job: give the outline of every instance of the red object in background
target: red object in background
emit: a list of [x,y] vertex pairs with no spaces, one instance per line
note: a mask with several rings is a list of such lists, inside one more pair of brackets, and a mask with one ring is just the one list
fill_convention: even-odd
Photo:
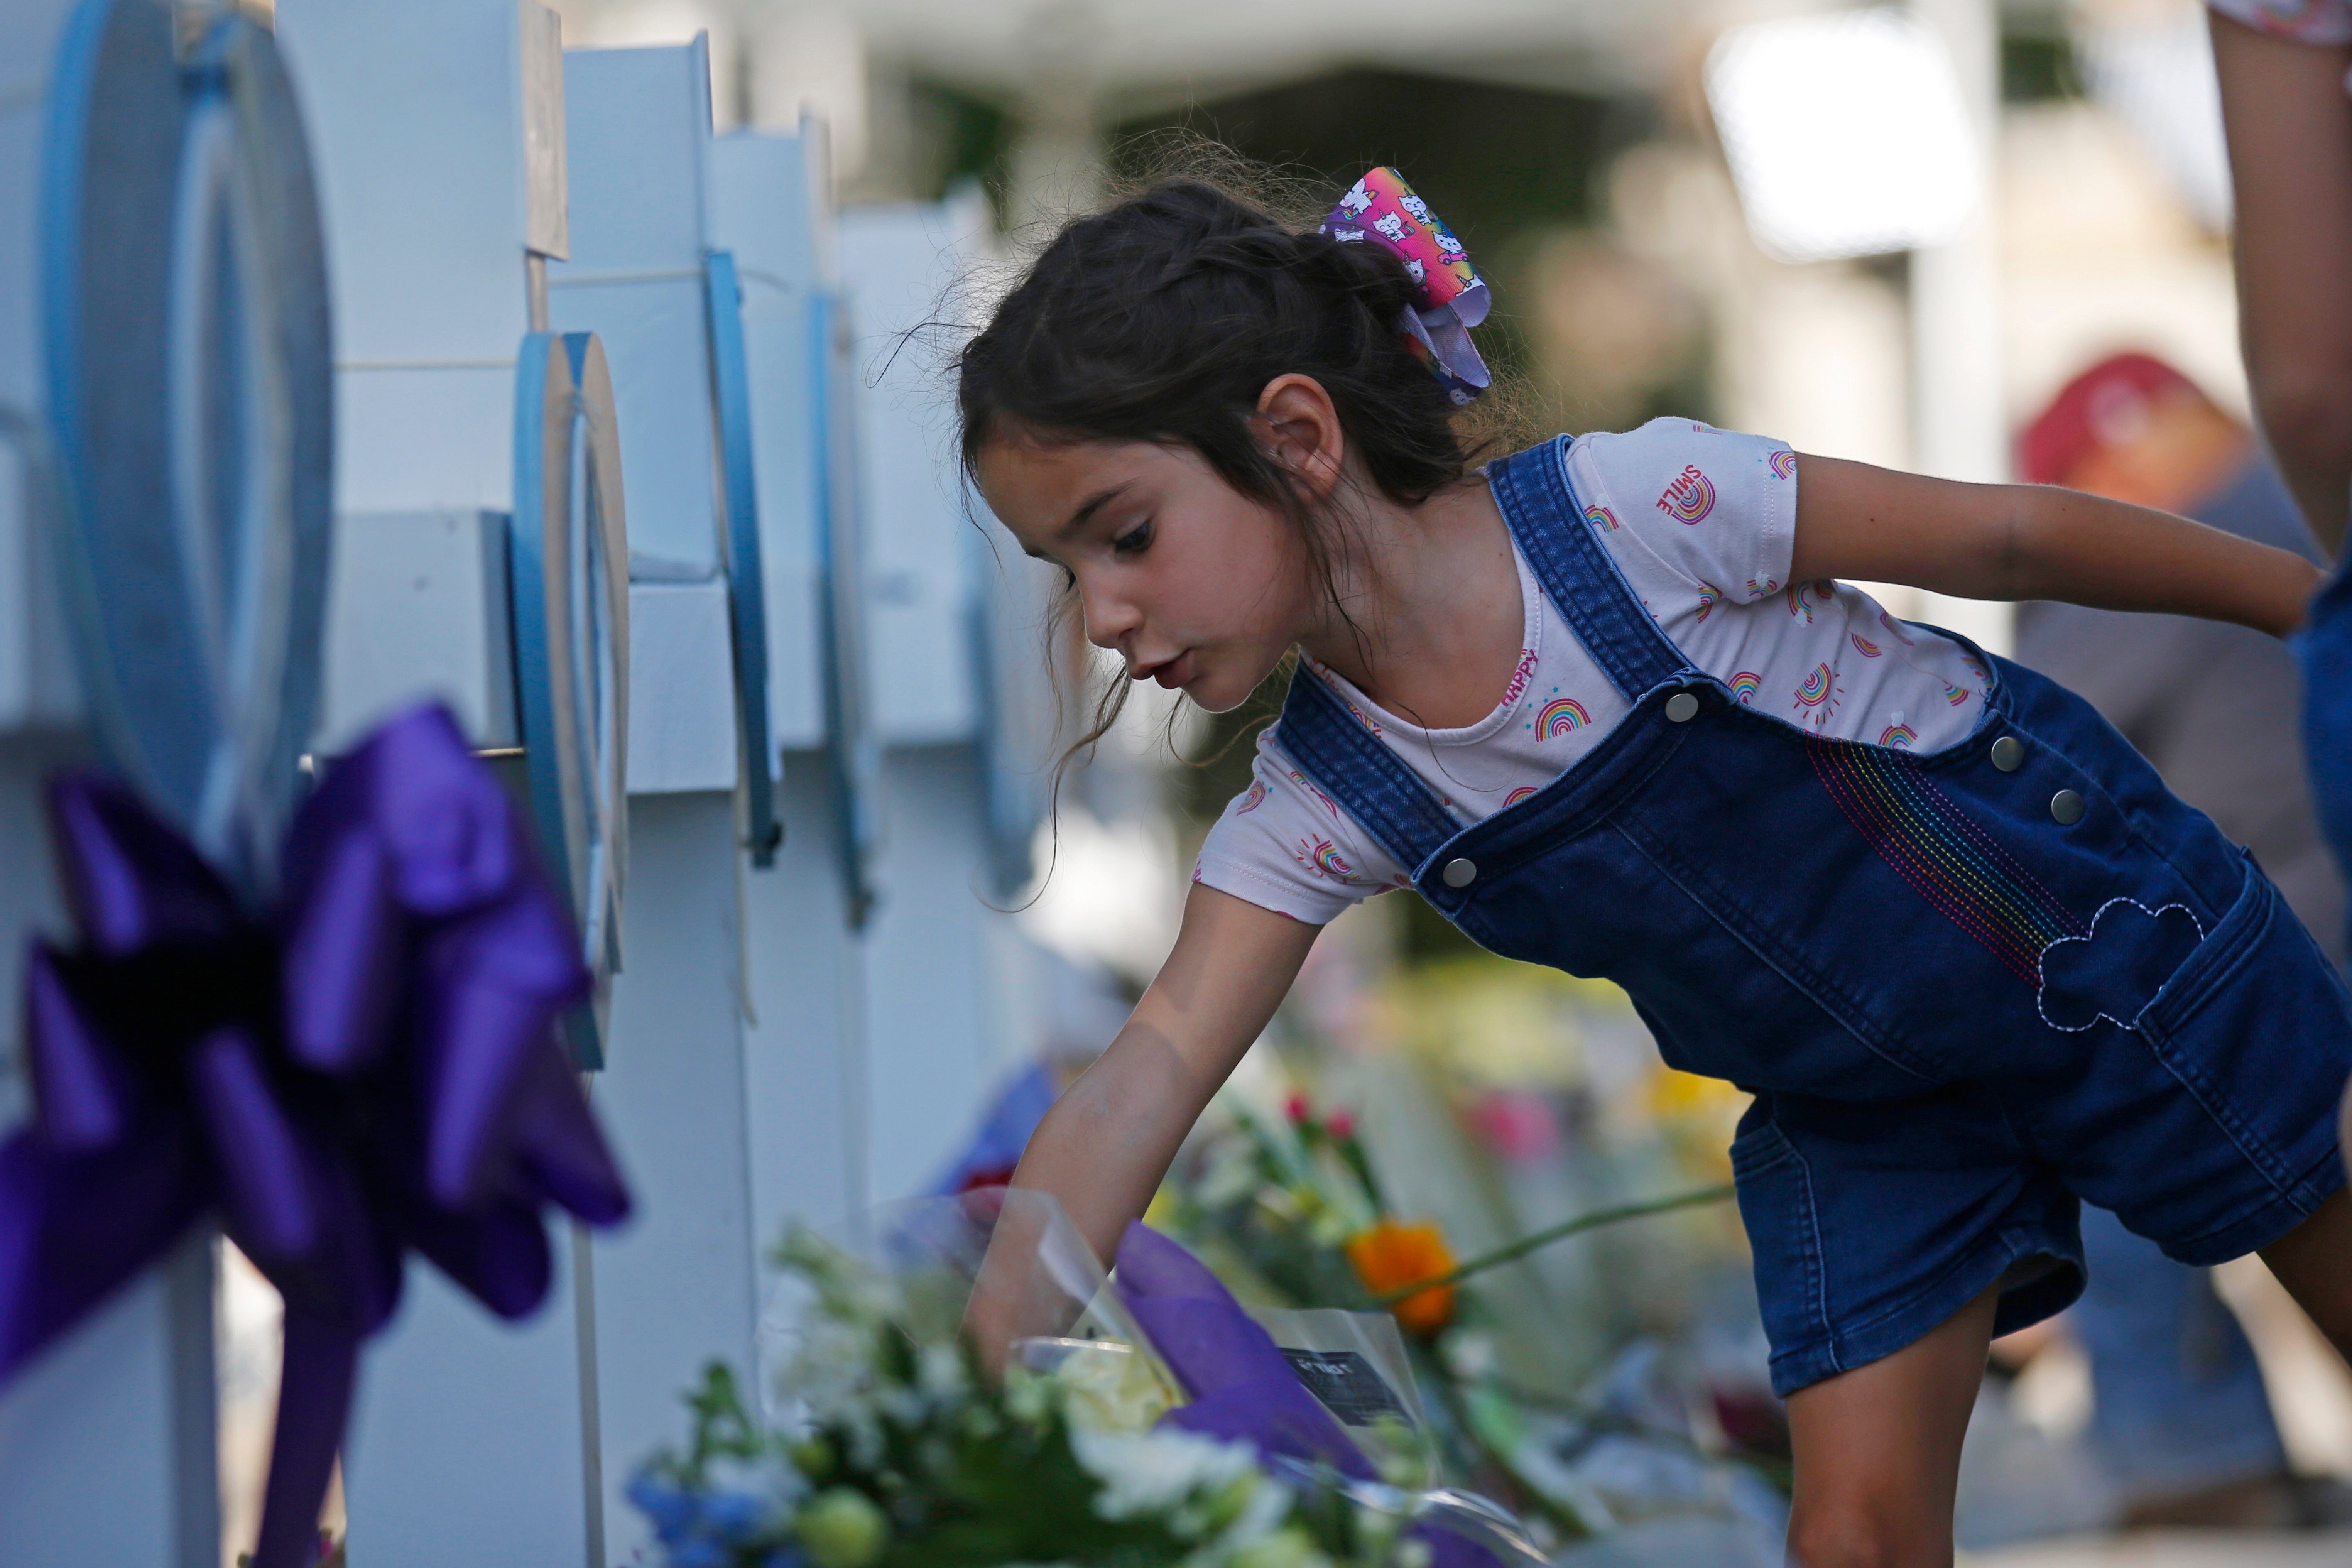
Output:
[[1287,1120],[1295,1125],[1304,1125],[1310,1120],[1312,1112],[1310,1100],[1303,1091],[1293,1091],[1286,1101],[1285,1110]]
[[978,1191],[1008,1188],[1015,1169],[1012,1166],[988,1168],[972,1171],[965,1176],[953,1195],[961,1196]]
[[2183,392],[2202,398],[2197,386],[2174,367],[2147,353],[2126,353],[2105,358],[2071,380],[2021,434],[2017,449],[2021,478],[2032,484],[2060,484],[2083,458],[2100,447],[2122,444],[2140,434],[2153,405]]
[[1324,1119],[1324,1128],[1331,1138],[1338,1141],[1346,1141],[1354,1135],[1352,1117],[1344,1110],[1335,1110]]
[[1473,1104],[1466,1114],[1470,1126],[1485,1144],[1507,1163],[1532,1164],[1549,1158],[1558,1152],[1562,1138],[1559,1121],[1550,1102],[1540,1096],[1520,1092],[1494,1089]]

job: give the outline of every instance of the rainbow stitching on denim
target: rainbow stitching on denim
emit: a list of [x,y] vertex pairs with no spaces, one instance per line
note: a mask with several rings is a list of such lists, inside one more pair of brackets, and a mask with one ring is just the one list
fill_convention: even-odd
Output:
[[2086,934],[2081,923],[1999,843],[1929,781],[1916,762],[1900,753],[1808,737],[1808,746],[1817,775],[1864,841],[1922,897],[2028,984],[2039,985],[2039,957],[2053,942]]

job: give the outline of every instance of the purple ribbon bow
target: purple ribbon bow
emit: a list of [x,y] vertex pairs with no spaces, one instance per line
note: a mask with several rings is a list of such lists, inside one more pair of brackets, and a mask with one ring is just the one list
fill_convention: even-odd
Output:
[[568,912],[537,870],[520,814],[437,705],[397,716],[332,768],[289,829],[283,897],[264,918],[249,915],[186,840],[118,783],[87,773],[54,780],[47,803],[61,881],[82,940],[72,952],[34,944],[24,986],[26,1054],[36,1105],[31,1125],[0,1146],[0,1384],[163,1252],[207,1210],[284,1296],[283,1386],[255,1568],[294,1568],[315,1550],[315,1523],[350,1407],[360,1343],[392,1316],[412,1247],[502,1317],[521,1318],[543,1301],[552,1277],[544,1203],[601,1226],[625,1217],[630,1200],[552,1026],[591,984]]

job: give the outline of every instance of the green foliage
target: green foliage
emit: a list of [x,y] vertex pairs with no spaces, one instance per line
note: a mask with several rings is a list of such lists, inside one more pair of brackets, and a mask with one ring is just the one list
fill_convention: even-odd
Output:
[[962,1340],[947,1284],[916,1272],[887,1279],[804,1233],[780,1248],[779,1261],[805,1291],[797,1351],[779,1382],[800,1417],[785,1430],[766,1426],[747,1409],[733,1373],[714,1363],[685,1398],[692,1424],[684,1449],[657,1456],[630,1482],[630,1496],[652,1521],[670,1568],[990,1568],[1046,1563],[1088,1568],[1376,1568],[1391,1562],[1394,1522],[1359,1509],[1329,1487],[1290,1487],[1260,1471],[1249,1449],[1184,1433],[1143,1431],[1159,1406],[1137,1407],[1129,1426],[1097,1386],[1083,1400],[1062,1380],[1011,1368],[1001,1384],[987,1378]]

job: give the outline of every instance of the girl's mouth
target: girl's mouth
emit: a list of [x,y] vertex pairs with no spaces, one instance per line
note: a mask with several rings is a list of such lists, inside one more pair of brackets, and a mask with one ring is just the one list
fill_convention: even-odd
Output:
[[1133,671],[1132,678],[1137,679],[1150,679],[1165,689],[1179,689],[1194,676],[1193,661],[1190,649],[1170,658],[1150,665],[1139,666]]

